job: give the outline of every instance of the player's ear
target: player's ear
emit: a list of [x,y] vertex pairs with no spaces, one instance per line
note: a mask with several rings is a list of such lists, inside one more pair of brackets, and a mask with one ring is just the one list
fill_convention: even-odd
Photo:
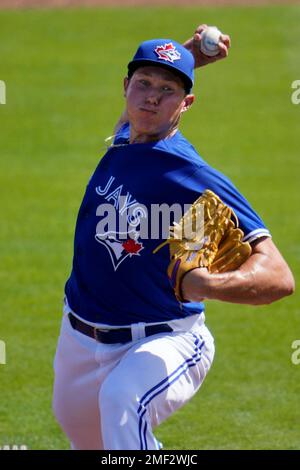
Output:
[[129,78],[126,76],[123,81],[124,95],[124,97],[126,97],[126,93],[129,83]]
[[183,105],[182,112],[184,112],[188,110],[191,107],[195,100],[195,95],[191,94],[187,94],[189,95],[186,95],[183,101]]

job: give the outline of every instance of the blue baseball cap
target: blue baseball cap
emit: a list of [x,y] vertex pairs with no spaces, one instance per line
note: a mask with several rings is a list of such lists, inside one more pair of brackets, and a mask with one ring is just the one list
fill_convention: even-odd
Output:
[[133,74],[136,69],[142,66],[151,65],[156,65],[171,70],[181,77],[184,83],[186,92],[190,92],[194,83],[194,57],[184,46],[171,39],[153,39],[141,43],[137,50],[137,51],[132,60],[128,65],[128,73],[129,77]]

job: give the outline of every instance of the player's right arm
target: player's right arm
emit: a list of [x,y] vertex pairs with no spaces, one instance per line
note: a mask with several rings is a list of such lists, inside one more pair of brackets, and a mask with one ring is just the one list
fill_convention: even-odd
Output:
[[185,48],[189,50],[193,54],[195,62],[195,69],[209,64],[225,58],[228,56],[230,45],[231,47],[231,41],[230,36],[226,34],[222,34],[220,38],[219,47],[219,52],[216,56],[210,57],[202,53],[200,47],[201,41],[201,37],[203,32],[208,26],[205,24],[200,24],[196,29],[194,35],[190,38],[183,44]]

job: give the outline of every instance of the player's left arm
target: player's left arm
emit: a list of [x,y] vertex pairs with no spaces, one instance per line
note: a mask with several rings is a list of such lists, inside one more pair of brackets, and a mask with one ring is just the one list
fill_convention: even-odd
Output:
[[252,253],[248,260],[237,270],[220,274],[209,274],[205,268],[198,268],[187,273],[184,277],[182,283],[182,290],[184,298],[194,302],[202,301],[203,299],[219,300],[234,303],[257,305],[269,304],[293,293],[295,289],[295,281],[290,269],[286,262],[273,242],[271,238],[264,237],[257,240],[252,244]]
[[203,31],[208,27],[206,24],[202,24],[197,27],[193,36],[183,43],[184,47],[190,51],[193,55],[195,60],[195,69],[217,61],[226,58],[228,55],[231,42],[230,36],[226,34],[222,34],[220,37],[220,41],[218,45],[219,49],[219,54],[213,57],[209,57],[202,53],[200,49],[201,39]]

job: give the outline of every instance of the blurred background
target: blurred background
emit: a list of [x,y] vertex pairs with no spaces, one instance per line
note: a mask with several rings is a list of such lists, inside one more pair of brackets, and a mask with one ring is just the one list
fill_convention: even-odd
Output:
[[[104,151],[104,139],[109,136],[124,106],[122,86],[127,64],[141,41],[155,37],[171,37],[182,42],[192,35],[198,24],[216,25],[231,36],[232,46],[228,59],[196,71],[196,104],[183,118],[182,131],[207,161],[230,177],[262,217],[273,235],[274,240],[293,270],[297,282],[300,272],[299,161],[300,106],[292,102],[293,82],[300,79],[300,2],[219,1],[211,2],[170,0],[145,2],[141,1],[36,1],[0,0],[0,80],[6,84],[6,104],[0,104],[0,339],[5,346],[5,360],[0,361],[0,445],[27,445],[29,449],[68,449],[68,443],[56,423],[51,410],[51,400],[53,376],[52,365],[60,324],[64,284],[71,269],[73,236],[77,212],[88,180]],[[217,340],[215,362],[202,388],[190,403],[157,429],[157,437],[167,449],[300,449],[300,364],[292,363],[293,341],[300,340],[299,295],[297,291],[293,296],[268,306],[252,307],[209,302],[206,311],[207,323]]]

